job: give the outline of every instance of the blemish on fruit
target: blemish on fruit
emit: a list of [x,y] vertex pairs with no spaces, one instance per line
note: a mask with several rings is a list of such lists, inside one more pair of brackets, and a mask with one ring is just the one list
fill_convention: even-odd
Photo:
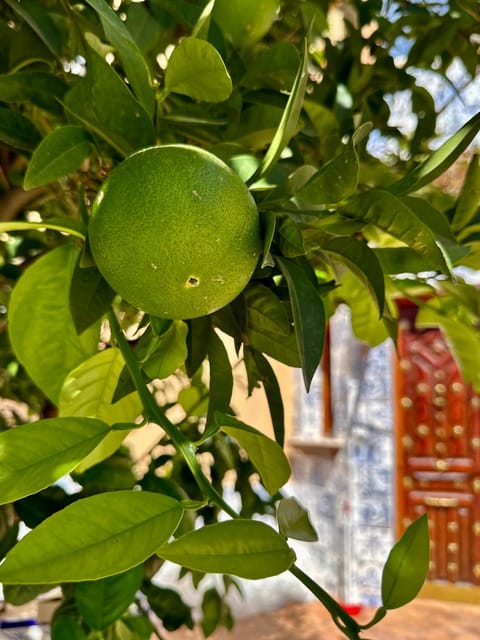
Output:
[[193,190],[192,193],[198,200],[202,200],[202,198],[196,190]]
[[200,279],[194,276],[190,276],[187,280],[185,286],[186,288],[190,288],[198,286],[200,283]]

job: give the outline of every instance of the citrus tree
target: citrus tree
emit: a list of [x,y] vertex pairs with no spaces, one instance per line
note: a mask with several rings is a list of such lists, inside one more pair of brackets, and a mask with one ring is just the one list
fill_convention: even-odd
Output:
[[[175,562],[203,593],[201,623],[205,636],[233,621],[225,597],[238,578],[259,579],[289,571],[326,606],[346,638],[357,639],[388,612],[417,596],[428,568],[428,531],[425,516],[413,523],[393,549],[384,568],[379,609],[369,624],[360,625],[297,564],[289,539],[316,540],[316,534],[301,504],[281,494],[291,470],[284,449],[284,405],[270,359],[302,369],[306,391],[321,360],[327,320],[340,302],[350,305],[356,336],[372,344],[396,336],[395,296],[407,296],[421,305],[420,321],[443,327],[467,379],[479,387],[478,293],[459,276],[456,267],[478,267],[479,161],[472,155],[463,186],[455,196],[431,185],[465,152],[480,128],[478,113],[432,151],[439,111],[427,84],[416,81],[422,68],[447,82],[452,64],[462,62],[465,79],[477,72],[478,16],[477,3],[347,2],[280,0],[205,1],[7,0],[0,6],[0,230],[2,234],[2,396],[16,401],[2,418],[0,438],[1,576],[6,601],[19,605],[60,584],[64,599],[53,620],[52,639],[147,639],[166,630],[193,625],[192,611],[176,590],[159,585],[154,578],[163,562]],[[260,386],[267,396],[275,439],[240,421],[230,408],[234,377],[224,338],[232,340],[248,380],[248,392]],[[157,437],[142,466],[135,463],[124,438],[147,424],[157,426]],[[389,96],[407,91],[417,124],[411,132],[391,125]],[[241,505],[234,509],[224,496],[225,480],[233,474]],[[203,577],[211,572],[223,575],[223,588],[202,588]],[[386,141],[382,161],[371,152],[375,135]],[[255,515],[276,516],[275,528]],[[20,536],[22,522],[31,532]]]

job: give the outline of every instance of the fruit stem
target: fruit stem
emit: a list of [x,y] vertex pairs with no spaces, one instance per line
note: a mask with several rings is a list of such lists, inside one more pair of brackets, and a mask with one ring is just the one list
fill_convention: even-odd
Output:
[[125,363],[142,403],[145,418],[157,424],[164,429],[174,445],[184,458],[202,492],[209,502],[215,504],[233,518],[240,517],[236,513],[211,484],[203,472],[196,456],[197,448],[177,426],[172,423],[158,405],[153,395],[145,382],[141,368],[120,326],[115,314],[112,309],[109,313],[109,321],[112,335],[123,356]]

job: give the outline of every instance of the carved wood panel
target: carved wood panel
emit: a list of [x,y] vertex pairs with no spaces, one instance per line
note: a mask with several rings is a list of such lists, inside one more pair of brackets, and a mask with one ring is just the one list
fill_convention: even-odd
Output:
[[413,327],[414,310],[409,306],[399,308],[402,317],[399,339],[399,360],[397,370],[396,396],[398,433],[397,444],[397,510],[400,533],[415,517],[428,512],[431,538],[430,580],[480,585],[480,397],[463,381],[457,365],[441,332],[436,329],[418,330]]

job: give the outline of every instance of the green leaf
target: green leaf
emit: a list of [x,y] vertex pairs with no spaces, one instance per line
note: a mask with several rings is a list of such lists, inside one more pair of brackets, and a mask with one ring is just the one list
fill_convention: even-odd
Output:
[[100,420],[72,417],[74,418],[53,418],[25,424],[19,427],[0,432],[0,505],[12,502],[37,492],[49,486],[74,469],[82,459],[92,451],[110,431],[109,425]]
[[207,316],[187,321],[188,329],[187,339],[188,355],[185,363],[187,374],[191,379],[200,367],[207,356],[208,345],[211,328],[211,319]]
[[273,267],[274,265],[274,261],[271,254],[271,249],[276,230],[277,222],[276,215],[266,214],[260,214],[264,240],[263,253],[263,257],[261,265],[262,269],[268,266]]
[[414,212],[401,200],[387,191],[372,189],[361,194],[351,204],[348,209],[348,214],[363,221],[374,225],[418,252],[427,262],[428,267],[434,266],[439,269],[449,272],[444,257],[437,244],[437,238],[429,226],[420,220]]
[[471,159],[457,203],[451,223],[451,227],[454,232],[458,232],[471,223],[475,217],[480,206],[480,154],[474,154]]
[[90,137],[83,128],[72,125],[66,125],[53,130],[50,134],[46,136],[35,150],[28,165],[24,181],[24,189],[30,189],[43,185],[65,176],[79,168],[84,160],[91,154],[93,144]]
[[225,626],[229,631],[234,627],[234,620],[231,611],[224,597],[223,598],[215,587],[211,587],[205,591],[203,597],[201,605],[202,615],[200,624],[205,638],[209,637],[219,626]]
[[144,575],[144,568],[142,564],[123,573],[98,580],[81,582],[75,586],[75,599],[79,612],[84,620],[93,630],[104,630],[125,612],[133,600],[142,583]]
[[77,262],[72,278],[69,295],[70,309],[77,333],[80,334],[93,324],[101,319],[104,314],[108,311],[116,293],[109,286],[95,267],[82,267]]
[[402,247],[373,248],[373,250],[381,266],[382,270],[385,274],[405,274],[409,273],[414,274],[424,271],[426,266],[425,261],[417,252],[410,248],[402,246]]
[[258,579],[280,574],[291,566],[295,560],[295,555],[282,537],[269,526],[259,521],[236,519],[208,525],[188,533],[169,544],[157,549],[157,554],[162,558],[194,570],[212,573],[226,573],[249,579]]
[[69,291],[72,274],[79,255],[79,249],[71,243],[60,246],[41,257],[26,270],[17,283],[12,293],[8,312],[10,341],[18,359],[34,382],[50,399],[53,403],[57,404],[65,377],[70,371],[98,350],[98,328],[94,326],[78,336],[70,313],[69,302]]
[[278,490],[290,479],[291,471],[289,461],[280,445],[261,432],[229,415],[224,414],[217,411],[214,417],[216,425],[220,425],[220,429],[238,442],[241,448],[244,449],[252,463],[260,474],[264,486],[271,495],[275,495]]
[[8,233],[12,231],[26,231],[50,229],[77,237],[81,239],[85,239],[85,232],[82,224],[76,221],[65,218],[61,220],[49,219],[42,222],[28,222],[18,221],[0,222],[0,233]]
[[138,100],[145,110],[151,120],[155,110],[155,99],[153,86],[148,65],[138,46],[125,25],[118,16],[104,0],[85,0],[98,14],[107,39],[116,49],[125,70],[126,75]]
[[287,538],[291,538],[304,541],[318,541],[318,536],[311,523],[308,512],[300,505],[294,497],[281,499],[278,504],[277,511],[277,518],[281,535]]
[[66,95],[64,105],[67,113],[77,120],[86,128],[105,140],[122,155],[127,155],[139,149],[155,144],[156,136],[154,127],[147,113],[143,107],[135,98],[127,86],[116,72],[103,58],[90,48],[86,53],[87,63],[87,74],[85,78],[80,79]]
[[0,107],[0,141],[16,149],[30,151],[37,146],[41,139],[41,135],[32,122],[20,113],[4,107]]
[[294,258],[305,254],[305,250],[302,233],[300,228],[294,221],[289,218],[285,218],[281,223],[278,229],[277,237],[277,241],[282,255],[288,258]]
[[391,551],[383,570],[381,591],[383,606],[387,609],[393,609],[403,606],[415,598],[423,585],[427,576],[429,564],[429,544],[428,515],[424,514],[409,526]]
[[175,631],[183,625],[185,625],[192,630],[194,626],[191,609],[182,599],[180,595],[175,590],[160,587],[150,583],[146,583],[142,590],[147,597],[149,605],[153,611],[162,621],[163,625],[167,631]]
[[17,606],[21,606],[26,604],[39,597],[38,596],[51,590],[51,585],[3,585],[4,600],[10,604]]
[[338,203],[352,195],[355,191],[357,187],[358,177],[358,160],[352,139],[348,144],[344,145],[342,151],[334,158],[321,167],[319,171],[312,176],[304,186],[293,195],[302,203],[318,205]]
[[209,0],[203,9],[192,31],[192,37],[206,39],[208,39],[208,35],[210,27],[211,21],[211,17],[213,9],[215,5],[215,0]]
[[296,132],[297,124],[301,111],[308,79],[308,46],[305,40],[302,55],[296,77],[289,98],[278,127],[273,139],[264,157],[258,174],[255,175],[255,179],[265,176],[274,166],[280,158],[282,152]]
[[187,37],[180,41],[174,50],[169,60],[165,75],[165,87],[167,91],[186,95],[196,100],[210,102],[221,102],[228,99],[232,91],[232,80],[219,53],[209,42],[195,38]]
[[248,286],[244,293],[246,305],[247,321],[248,344],[258,351],[264,353],[285,364],[295,367],[301,366],[301,362],[295,334],[286,305],[282,303],[272,290],[258,282]]
[[263,385],[268,404],[274,432],[276,442],[283,448],[285,436],[285,421],[283,401],[281,392],[275,372],[268,361],[263,354],[245,344],[244,349],[244,360],[248,379],[249,395],[260,381]]
[[233,389],[233,378],[232,369],[225,346],[216,332],[212,329],[209,340],[208,355],[210,370],[209,401],[207,419],[208,424],[212,421],[215,411],[227,412],[230,405],[230,402]]
[[[156,378],[161,379],[168,377],[184,364],[188,354],[186,341],[188,329],[186,323],[180,320],[175,320],[171,325],[162,335],[154,336],[152,343],[152,352],[147,356],[143,362],[142,367],[150,379]],[[141,353],[139,350],[139,358]]]
[[[64,382],[59,399],[59,415],[64,416],[88,416],[97,418],[108,424],[132,422],[141,414],[142,408],[141,402],[137,392],[128,394],[116,403],[112,404],[112,398],[125,363],[119,350],[110,348],[96,354],[82,363],[68,374]],[[115,430],[108,434],[104,439],[75,470],[80,473],[108,457],[117,450],[127,434],[125,430],[119,431]]]
[[202,602],[202,612],[201,627],[205,638],[208,638],[215,630],[219,626],[222,616],[222,600],[217,590],[213,587],[204,591]]
[[433,300],[420,309],[416,319],[416,327],[440,327],[444,334],[458,364],[465,381],[473,385],[476,391],[480,392],[480,372],[478,364],[480,360],[480,337],[477,326],[471,322],[466,322],[458,310],[460,306],[457,302],[437,300]]
[[51,640],[88,640],[87,635],[80,624],[73,617],[66,615],[60,615],[54,618],[51,629]]
[[364,284],[370,292],[377,305],[380,315],[383,313],[385,301],[385,288],[384,275],[380,264],[376,255],[365,242],[354,238],[342,237],[328,239],[321,247],[322,251],[332,254],[346,264]]
[[54,55],[59,58],[61,54],[61,37],[56,25],[50,14],[42,5],[35,0],[4,0],[31,28]]
[[121,573],[143,562],[154,553],[155,549],[165,543],[177,528],[183,515],[183,510],[177,501],[165,495],[139,491],[114,491],[91,496],[74,502],[45,520],[28,534],[13,548],[0,568],[0,579],[3,583],[15,584],[57,583],[98,579]]
[[8,103],[16,103],[30,101],[35,105],[46,110],[59,114],[63,112],[60,102],[69,86],[64,81],[64,80],[52,74],[41,71],[20,71],[13,74],[0,74],[0,101]]
[[346,303],[350,307],[351,313],[351,324],[353,332],[357,339],[364,342],[373,347],[378,345],[385,341],[390,335],[388,328],[383,320],[379,319],[378,313],[378,309],[372,297],[365,294],[365,288],[362,282],[351,272],[346,272],[341,279],[341,286],[338,290],[338,297]]
[[434,234],[444,239],[455,245],[455,238],[450,227],[447,216],[433,206],[424,198],[413,196],[406,196],[401,199],[415,214],[423,223],[427,225]]
[[301,357],[303,378],[305,387],[308,392],[314,374],[320,362],[323,351],[326,323],[324,306],[318,291],[305,271],[295,262],[276,256],[276,260],[288,285],[293,314],[295,331],[298,349]]
[[480,112],[473,117],[435,151],[431,154],[427,160],[419,165],[410,173],[398,181],[392,184],[388,189],[392,194],[403,195],[413,192],[430,183],[446,171],[463,152],[472,141],[480,130]]

